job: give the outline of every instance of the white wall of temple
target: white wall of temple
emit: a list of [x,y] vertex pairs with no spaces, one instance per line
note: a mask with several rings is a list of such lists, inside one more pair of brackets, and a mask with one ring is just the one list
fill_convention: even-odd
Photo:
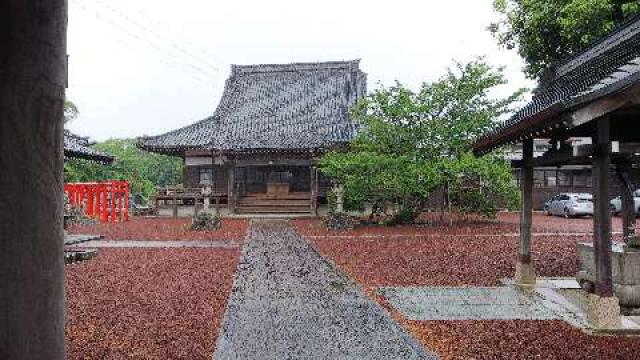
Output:
[[[212,156],[185,156],[185,166],[195,166],[212,165]],[[221,156],[216,156],[213,160],[214,165],[224,165],[225,159]]]

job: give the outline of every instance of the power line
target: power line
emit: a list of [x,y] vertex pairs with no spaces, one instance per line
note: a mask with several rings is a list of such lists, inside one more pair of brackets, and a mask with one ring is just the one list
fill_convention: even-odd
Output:
[[[192,50],[199,50],[201,54],[206,59],[212,59],[213,61],[221,66],[229,64],[218,57],[218,56],[210,52],[205,48],[196,45],[190,41],[188,36],[181,36],[185,33],[181,33],[174,28],[173,27],[172,33],[176,38],[178,43],[183,43],[189,46],[191,46]],[[152,18],[146,13],[140,9],[133,6],[130,6],[133,10],[148,21],[154,24],[156,28],[166,28],[167,24]],[[134,5],[130,2],[127,2],[128,5]],[[215,66],[216,68],[219,66]]]
[[[186,61],[179,56],[171,52],[167,51],[159,45],[150,41],[145,37],[128,29],[112,19],[96,10],[92,10],[78,0],[72,0],[83,10],[94,15],[97,19],[107,23],[120,32],[136,42],[141,42],[151,47],[163,55],[175,59],[172,61],[161,57],[157,60],[175,69],[184,71],[188,70],[188,74],[193,78],[205,84],[210,85],[211,83],[210,77],[213,77],[213,74],[190,62]],[[205,80],[202,75],[203,75],[210,79]],[[118,40],[122,43],[122,39]]]
[[[219,58],[219,57],[194,44],[193,42],[189,41],[188,36],[183,36],[185,33],[180,33],[177,29],[172,28],[170,33],[163,34],[169,37],[173,37],[175,47],[183,50],[207,64],[211,67],[217,70],[220,70],[220,66],[228,64]],[[161,38],[162,38],[161,33],[157,29],[167,29],[170,25],[152,18],[145,12],[138,8],[134,7],[131,2],[126,2],[130,9],[145,19],[147,23],[152,23],[151,26],[143,26]],[[138,20],[141,24],[145,21]],[[210,59],[215,62],[211,64]],[[200,55],[193,52],[200,52]],[[182,44],[187,45],[184,48]],[[104,0],[100,0],[102,1],[104,4]],[[119,11],[116,8],[115,11]]]
[[100,6],[116,15],[122,21],[127,22],[130,24],[152,36],[153,36],[163,44],[168,43],[171,48],[180,53],[188,57],[192,60],[200,64],[192,65],[203,71],[207,71],[202,67],[206,67],[215,72],[219,72],[219,67],[210,63],[209,60],[195,54],[178,43],[174,41],[166,41],[165,36],[152,27],[146,25],[141,21],[136,19],[105,2],[101,0],[91,3]]

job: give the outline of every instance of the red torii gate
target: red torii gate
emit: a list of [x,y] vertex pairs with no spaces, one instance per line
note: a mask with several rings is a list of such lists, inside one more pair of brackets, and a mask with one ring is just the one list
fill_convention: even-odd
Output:
[[129,205],[129,185],[127,181],[118,181],[114,180],[100,183],[66,183],[64,186],[64,191],[68,196],[72,206],[80,206],[84,208],[87,216],[96,218],[105,223],[119,221],[128,221],[129,217],[128,209]]

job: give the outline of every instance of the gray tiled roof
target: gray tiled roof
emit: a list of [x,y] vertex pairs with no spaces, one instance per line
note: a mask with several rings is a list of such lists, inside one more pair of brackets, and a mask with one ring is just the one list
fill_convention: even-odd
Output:
[[640,80],[640,17],[636,17],[584,51],[569,59],[557,67],[548,70],[549,78],[537,89],[532,101],[489,134],[478,140],[474,146],[474,151],[483,153],[524,136],[539,132],[544,133],[549,126],[553,126],[560,122],[560,114],[573,108],[593,101],[624,88]]
[[186,149],[227,150],[235,151],[256,150],[303,150],[324,148],[333,144],[350,141],[355,135],[356,127],[350,120],[348,114],[350,109],[366,92],[366,74],[359,69],[359,60],[354,61],[268,65],[232,66],[232,73],[226,84],[220,103],[212,116],[188,126],[157,136],[140,138],[138,145],[143,149],[163,153],[179,153]]
[[98,151],[90,147],[88,138],[76,135],[67,130],[64,130],[64,154],[66,158],[76,158],[95,161],[103,163],[111,163],[114,158],[107,154]]

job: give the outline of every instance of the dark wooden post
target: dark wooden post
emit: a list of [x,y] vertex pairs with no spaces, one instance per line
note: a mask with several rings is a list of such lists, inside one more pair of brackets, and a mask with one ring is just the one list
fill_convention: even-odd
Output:
[[317,168],[314,166],[310,166],[310,175],[311,179],[310,179],[311,201],[311,210],[312,214],[317,215],[318,188],[318,181]]
[[631,169],[631,164],[628,160],[620,163],[616,164],[616,174],[621,192],[621,212],[623,227],[623,237],[625,244],[629,247],[638,247],[639,245],[635,236],[635,223],[636,211],[633,197],[634,187],[629,177],[629,173]]
[[236,213],[235,212],[235,167],[232,163],[228,169],[228,193],[227,195],[229,212],[232,214]]
[[593,157],[594,211],[594,247],[595,269],[595,294],[604,297],[609,297],[613,296],[613,292],[611,266],[611,217],[609,197],[609,177],[611,161],[610,158],[611,151],[610,136],[610,120],[607,116],[597,120],[597,129],[595,139],[595,153]]
[[520,241],[519,248],[518,259],[516,267],[516,283],[523,285],[535,285],[536,278],[530,250],[531,246],[532,211],[533,205],[532,201],[533,185],[533,139],[527,139],[523,141],[523,152],[522,167],[520,172],[521,199]]
[[66,48],[67,0],[7,0],[0,2],[0,252],[0,359],[64,359],[64,274],[63,251],[63,111],[66,81]]

